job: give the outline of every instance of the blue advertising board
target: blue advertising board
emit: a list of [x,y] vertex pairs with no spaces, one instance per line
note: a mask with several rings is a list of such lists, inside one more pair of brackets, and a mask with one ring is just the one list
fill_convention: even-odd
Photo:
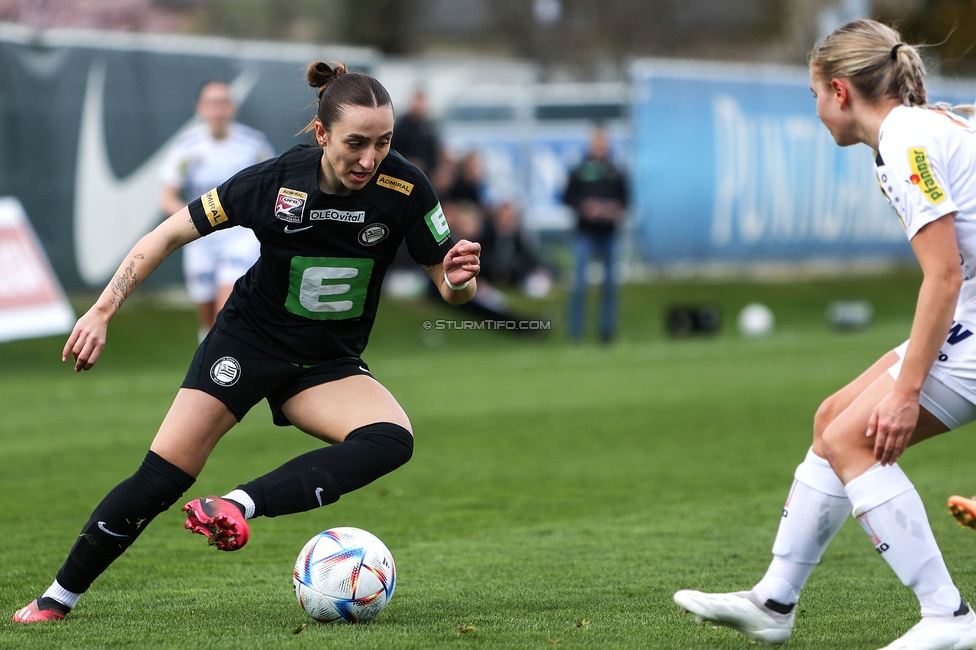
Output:
[[[642,252],[650,261],[659,263],[789,261],[819,259],[910,258],[912,254],[899,220],[879,190],[873,169],[873,152],[864,144],[841,149],[818,120],[807,69],[713,64],[643,62],[634,65],[631,76],[636,89],[633,111],[635,213]],[[974,85],[932,83],[930,100],[970,104],[976,95]]]

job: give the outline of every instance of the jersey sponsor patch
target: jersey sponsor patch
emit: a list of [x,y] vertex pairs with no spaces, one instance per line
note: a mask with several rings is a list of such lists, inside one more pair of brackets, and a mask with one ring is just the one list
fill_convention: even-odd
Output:
[[313,320],[336,320],[360,317],[363,312],[374,262],[372,258],[344,258],[295,256],[291,262],[289,288],[285,304],[286,311]]
[[381,174],[377,179],[376,184],[394,190],[409,196],[414,188],[414,184],[383,174]]
[[450,235],[450,230],[448,225],[440,203],[438,203],[432,210],[425,215],[424,219],[436,242],[439,244]]
[[206,212],[210,224],[214,227],[229,220],[221,204],[216,187],[201,196],[203,207]]
[[941,203],[945,198],[945,194],[932,173],[927,158],[927,153],[925,147],[917,147],[908,149],[908,158],[912,174],[909,179],[913,185],[917,186],[926,196],[929,202],[934,205]]
[[382,223],[375,223],[367,226],[361,230],[358,236],[359,242],[364,246],[372,246],[378,243],[387,237],[389,233],[389,229]]
[[314,210],[310,211],[310,218],[312,221],[321,220],[327,220],[351,223],[363,223],[365,220],[365,211],[344,211],[331,209],[325,210]]
[[308,197],[307,193],[281,187],[278,192],[275,207],[275,218],[291,223],[301,223],[305,205]]

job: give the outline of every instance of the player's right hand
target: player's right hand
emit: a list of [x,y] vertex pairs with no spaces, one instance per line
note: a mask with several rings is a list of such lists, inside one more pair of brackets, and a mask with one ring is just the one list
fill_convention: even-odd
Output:
[[890,465],[895,463],[910,443],[912,434],[918,422],[919,406],[917,396],[906,395],[893,390],[874,408],[869,418],[866,437],[875,436],[874,452],[875,460],[882,465]]
[[64,347],[62,354],[62,362],[67,361],[70,354],[74,356],[74,370],[78,372],[91,369],[95,364],[105,344],[108,324],[108,319],[93,307],[77,321]]

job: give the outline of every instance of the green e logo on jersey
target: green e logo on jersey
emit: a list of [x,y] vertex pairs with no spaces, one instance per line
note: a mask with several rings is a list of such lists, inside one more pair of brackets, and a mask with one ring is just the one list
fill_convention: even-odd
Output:
[[291,313],[315,320],[326,320],[356,318],[362,315],[369,282],[374,263],[373,259],[359,258],[305,257],[297,256],[292,258],[291,264],[288,295],[284,307]]
[[424,219],[434,238],[438,244],[450,235],[450,230],[439,202],[432,210],[425,215]]

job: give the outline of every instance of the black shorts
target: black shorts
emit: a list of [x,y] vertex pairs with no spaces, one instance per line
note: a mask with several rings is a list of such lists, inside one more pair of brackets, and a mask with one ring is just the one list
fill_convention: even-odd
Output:
[[286,362],[270,356],[250,345],[214,327],[198,348],[181,387],[200,390],[211,395],[224,403],[239,421],[261,398],[267,398],[276,426],[287,426],[291,424],[280,408],[288,399],[308,388],[354,375],[371,375],[367,365],[358,357],[338,358],[325,363],[307,366]]

